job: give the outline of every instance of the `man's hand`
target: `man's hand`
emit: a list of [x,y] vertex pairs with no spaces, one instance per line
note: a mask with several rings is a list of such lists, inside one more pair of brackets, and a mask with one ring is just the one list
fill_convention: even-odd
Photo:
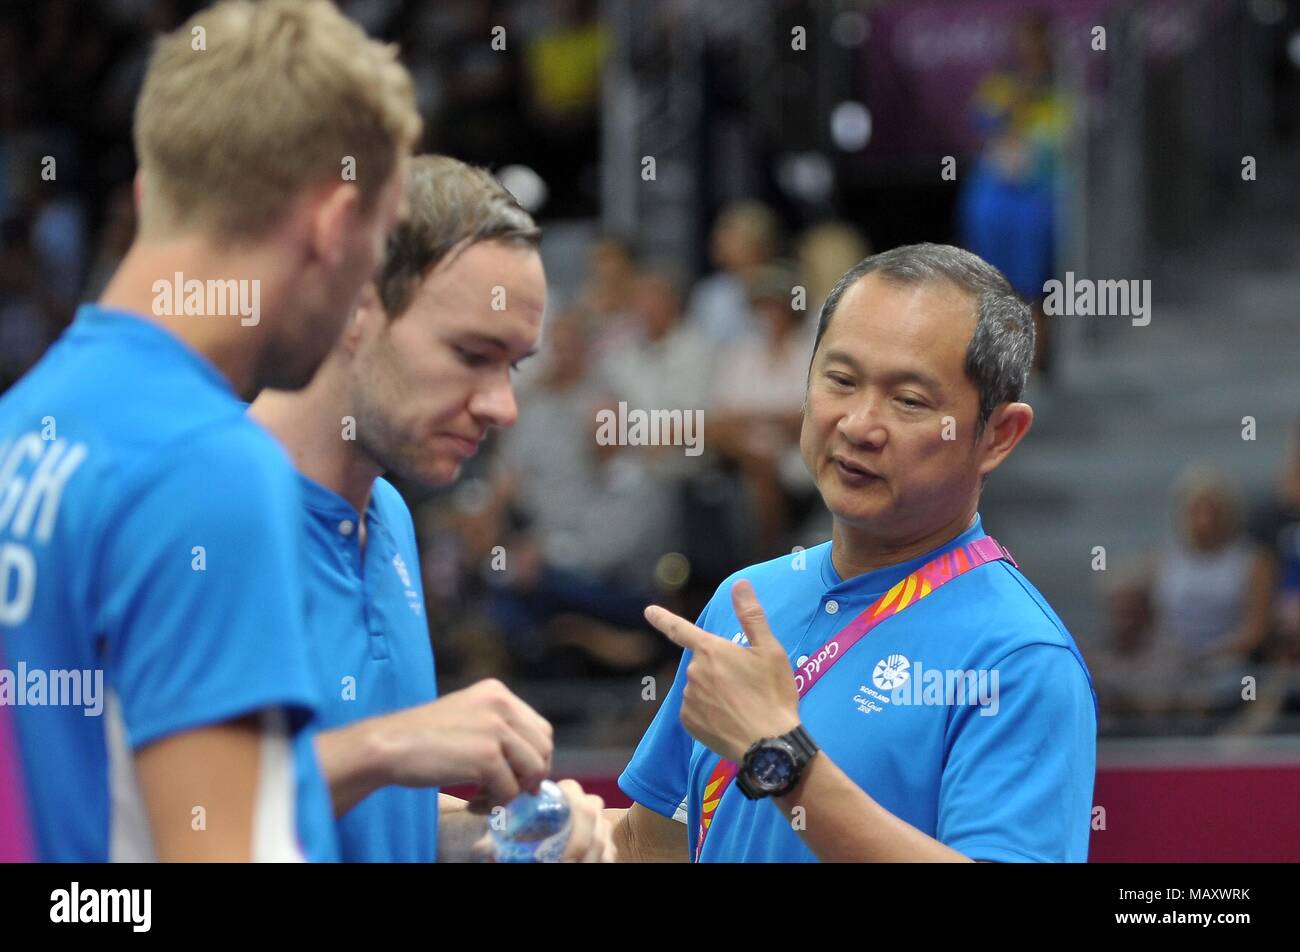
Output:
[[[613,863],[618,861],[617,851],[613,843],[613,825],[605,815],[603,798],[585,793],[578,781],[567,779],[557,782],[570,807],[572,825],[565,851],[560,861],[566,863]],[[480,839],[473,847],[474,857],[490,862],[494,853],[490,833]]]
[[751,745],[759,739],[781,735],[799,726],[798,697],[791,666],[785,650],[772,633],[751,584],[743,579],[732,586],[733,607],[751,646],[746,648],[704,630],[659,606],[650,606],[645,612],[646,620],[676,644],[694,653],[687,670],[680,717],[687,732],[720,756],[738,763]]
[[402,786],[425,787],[474,782],[481,788],[470,804],[471,811],[482,812],[512,799],[521,792],[535,792],[550,770],[553,747],[553,728],[545,719],[494,678],[485,680],[432,702],[384,716],[382,736],[387,752],[390,782]]
[[488,679],[435,701],[319,733],[316,737],[317,755],[332,795],[336,816],[342,815],[375,790],[388,785],[428,787],[475,782],[480,789],[469,807],[480,814],[524,791],[535,792],[550,770],[554,735],[550,724],[497,680]]
[[604,803],[602,797],[585,793],[578,781],[568,779],[557,782],[570,806],[573,825],[566,850],[560,862],[593,863],[611,863],[617,861],[617,853],[612,840],[613,827],[604,814]]

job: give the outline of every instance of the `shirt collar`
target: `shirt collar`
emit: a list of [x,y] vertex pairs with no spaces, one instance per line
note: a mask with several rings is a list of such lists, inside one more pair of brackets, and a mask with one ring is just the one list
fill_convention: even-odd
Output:
[[[333,522],[346,519],[352,521],[354,525],[358,523],[358,512],[352,504],[338,493],[300,473],[297,473],[304,504],[312,514]],[[372,490],[366,513],[366,524],[367,532],[372,534],[381,523],[377,515],[376,496]]]
[[981,517],[978,511],[966,530],[948,542],[912,560],[865,573],[846,581],[840,578],[832,563],[832,544],[826,545],[821,567],[822,580],[828,592],[847,597],[878,595],[886,591],[934,558],[985,536]]

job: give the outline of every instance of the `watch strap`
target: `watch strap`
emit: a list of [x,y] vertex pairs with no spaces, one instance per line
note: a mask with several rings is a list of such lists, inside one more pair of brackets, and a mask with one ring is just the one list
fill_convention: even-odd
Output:
[[[759,799],[769,796],[779,796],[792,789],[798,782],[805,766],[820,749],[801,723],[791,731],[774,738],[763,738],[753,744],[744,757],[736,777],[737,785],[748,799]],[[754,752],[773,741],[781,741],[792,752],[794,760],[792,777],[789,784],[782,791],[766,791],[751,783],[746,766]]]

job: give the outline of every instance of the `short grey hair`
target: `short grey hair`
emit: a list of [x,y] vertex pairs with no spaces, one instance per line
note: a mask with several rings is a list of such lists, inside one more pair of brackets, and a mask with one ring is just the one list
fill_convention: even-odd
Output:
[[1026,387],[1035,349],[1035,332],[1029,305],[1019,297],[1001,271],[970,252],[949,245],[921,243],[896,248],[867,257],[842,276],[830,292],[821,309],[813,351],[813,358],[844,294],[865,275],[878,272],[883,278],[906,285],[951,284],[975,299],[977,323],[966,354],[965,373],[978,389],[980,404],[975,437],[978,441],[992,413],[1001,403],[1019,401]]

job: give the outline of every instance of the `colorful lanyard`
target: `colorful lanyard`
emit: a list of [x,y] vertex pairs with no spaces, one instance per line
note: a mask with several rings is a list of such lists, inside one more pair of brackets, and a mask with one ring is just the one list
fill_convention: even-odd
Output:
[[[986,536],[938,556],[901,580],[836,634],[817,652],[795,670],[795,681],[799,699],[803,698],[829,669],[875,626],[899,613],[946,583],[972,569],[989,562],[1003,560],[1017,565],[1010,552],[991,537]],[[738,772],[738,765],[721,758],[705,785],[694,861],[699,861],[707,834],[720,801]]]

